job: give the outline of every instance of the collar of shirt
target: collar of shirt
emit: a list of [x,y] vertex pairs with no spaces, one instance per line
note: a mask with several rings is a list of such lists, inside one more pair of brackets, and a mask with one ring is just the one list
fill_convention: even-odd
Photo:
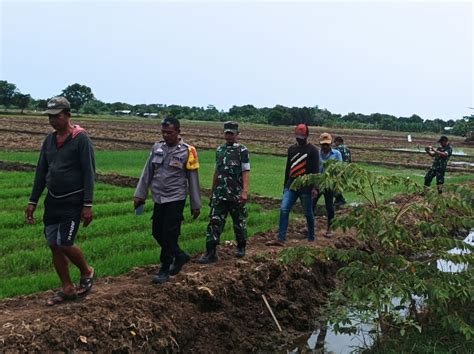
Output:
[[334,151],[335,150],[331,148],[329,152],[327,153],[329,154],[324,154],[322,150],[320,148],[320,156],[322,160],[327,160],[331,158],[331,156],[333,156],[337,153]]

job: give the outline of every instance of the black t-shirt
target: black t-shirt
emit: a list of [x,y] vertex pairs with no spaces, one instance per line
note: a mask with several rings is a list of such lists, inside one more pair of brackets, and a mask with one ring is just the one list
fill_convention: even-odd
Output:
[[[308,142],[306,145],[301,146],[297,144],[290,146],[288,150],[284,186],[285,188],[289,188],[294,179],[302,175],[308,174],[319,173],[319,150],[315,146]],[[300,191],[310,191],[312,187],[302,187]]]

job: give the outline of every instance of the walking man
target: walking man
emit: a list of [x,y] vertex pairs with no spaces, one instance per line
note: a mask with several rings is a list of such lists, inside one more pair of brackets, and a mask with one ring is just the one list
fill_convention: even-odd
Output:
[[442,194],[442,187],[444,183],[444,177],[447,166],[448,161],[452,154],[452,149],[449,143],[447,136],[441,136],[438,142],[440,145],[436,150],[431,146],[426,147],[425,150],[430,156],[434,158],[432,166],[425,176],[425,180],[424,183],[425,187],[429,187],[431,184],[433,178],[436,177],[436,182],[438,190],[438,193]]
[[[62,289],[55,294],[47,301],[47,305],[53,305],[66,301],[74,300],[79,296],[85,296],[91,290],[96,273],[94,269],[88,265],[80,248],[73,244],[82,219],[84,227],[88,226],[93,219],[92,205],[95,174],[95,161],[93,145],[84,129],[71,123],[70,104],[65,97],[55,97],[48,102],[47,109],[44,113],[48,115],[50,125],[55,129],[47,135],[42,146],[36,170],[34,182],[29,202],[25,211],[26,223],[31,224],[35,223],[34,213],[40,197],[46,187],[48,191],[44,203],[44,213],[43,218],[45,238],[52,252],[53,264],[62,284]],[[69,261],[79,268],[81,276],[78,289],[76,289],[70,277],[69,268]]]
[[206,264],[218,261],[216,248],[219,243],[221,234],[225,225],[227,214],[230,214],[233,222],[233,227],[237,243],[236,257],[244,257],[245,253],[247,234],[247,229],[246,222],[247,212],[246,203],[248,199],[250,165],[248,148],[236,141],[239,134],[238,123],[229,121],[224,124],[224,135],[225,143],[217,148],[216,153],[215,171],[213,176],[212,195],[210,205],[211,209],[210,214],[210,221],[207,228],[206,245],[206,253],[197,261],[202,264]]
[[289,220],[289,214],[298,198],[300,199],[307,223],[308,233],[308,241],[315,241],[315,227],[312,202],[312,198],[316,197],[317,193],[316,189],[312,186],[305,186],[295,191],[290,189],[291,184],[297,177],[308,174],[319,173],[319,153],[317,148],[312,144],[308,142],[309,130],[306,124],[298,124],[295,128],[295,132],[296,144],[289,147],[287,154],[287,160],[285,172],[283,197],[280,209],[280,214],[278,239],[267,242],[268,246],[284,246],[286,241],[286,236]]
[[159,284],[164,283],[169,280],[169,276],[178,274],[184,264],[190,260],[190,256],[179,247],[178,240],[183,219],[183,214],[188,188],[191,201],[191,213],[194,220],[199,216],[201,205],[198,172],[199,165],[197,153],[194,147],[183,142],[180,136],[180,121],[173,117],[166,117],[161,124],[161,129],[163,140],[154,144],[148,159],[145,165],[134,195],[134,205],[135,209],[144,204],[150,188],[154,204],[152,223],[152,232],[153,236],[161,247],[161,252],[160,256],[161,266],[158,274],[153,277],[152,282]]
[[[319,161],[319,167],[320,173],[324,173],[324,163],[329,160],[333,160],[342,161],[342,157],[340,152],[338,150],[331,148],[332,136],[328,133],[322,133],[319,140],[320,144]],[[324,189],[313,201],[313,207],[316,211],[316,206],[321,194],[324,194],[325,206],[327,213],[327,230],[324,236],[328,238],[332,237],[334,235],[330,229],[331,224],[335,214],[334,209],[334,191],[328,189]]]
[[[351,152],[349,148],[344,144],[344,140],[341,136],[337,136],[334,140],[334,145],[337,150],[341,153],[342,159],[343,162],[350,163],[352,162]],[[334,206],[336,210],[346,203],[346,201],[342,194],[343,193],[335,193],[335,197]]]

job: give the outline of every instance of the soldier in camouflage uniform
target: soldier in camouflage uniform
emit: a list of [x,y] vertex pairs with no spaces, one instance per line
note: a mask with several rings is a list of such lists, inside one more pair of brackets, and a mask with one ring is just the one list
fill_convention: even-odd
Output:
[[[351,152],[349,148],[344,144],[344,140],[341,136],[337,136],[334,140],[334,147],[341,153],[343,162],[351,163],[352,161]],[[346,201],[342,193],[336,193],[335,196],[334,205],[335,209],[339,209],[342,205],[346,204]]]
[[247,231],[246,221],[247,213],[247,209],[245,204],[248,198],[250,165],[249,160],[249,152],[245,146],[237,142],[238,130],[238,124],[234,122],[226,122],[224,125],[224,132],[226,143],[218,147],[216,151],[216,165],[213,180],[211,203],[210,220],[207,228],[206,247],[206,253],[199,259],[198,263],[205,264],[215,262],[218,260],[216,248],[219,243],[220,236],[223,230],[228,212],[232,216],[233,226],[237,242],[237,248],[236,257],[243,257],[245,254]]
[[441,146],[436,149],[436,150],[431,146],[426,147],[425,150],[430,156],[434,157],[432,166],[425,176],[424,186],[429,187],[433,178],[436,177],[436,182],[439,193],[442,193],[442,186],[444,183],[444,175],[447,168],[447,164],[449,159],[452,154],[452,149],[446,136],[441,136],[438,142]]

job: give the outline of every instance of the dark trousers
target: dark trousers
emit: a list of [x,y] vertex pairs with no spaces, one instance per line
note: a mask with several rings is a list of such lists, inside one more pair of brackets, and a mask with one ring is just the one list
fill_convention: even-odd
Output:
[[157,241],[161,247],[160,259],[162,266],[162,270],[167,270],[173,262],[174,257],[183,252],[178,245],[178,238],[180,234],[180,230],[183,219],[183,211],[185,204],[185,200],[184,200],[161,204],[154,204],[154,209],[152,219],[152,230],[153,236]]
[[441,169],[435,169],[431,168],[427,173],[425,176],[424,186],[430,186],[433,178],[436,177],[436,185],[440,185],[444,184],[444,180],[445,170]]
[[343,193],[335,193],[335,200],[334,202],[336,205],[341,204],[345,204],[346,202],[346,201],[343,195],[341,194]]
[[334,192],[331,190],[326,190],[321,193],[319,193],[317,197],[313,200],[313,210],[315,214],[316,212],[316,206],[321,195],[322,194],[324,195],[325,205],[325,206],[327,213],[328,223],[327,227],[329,231],[330,226],[335,215],[334,208]]

